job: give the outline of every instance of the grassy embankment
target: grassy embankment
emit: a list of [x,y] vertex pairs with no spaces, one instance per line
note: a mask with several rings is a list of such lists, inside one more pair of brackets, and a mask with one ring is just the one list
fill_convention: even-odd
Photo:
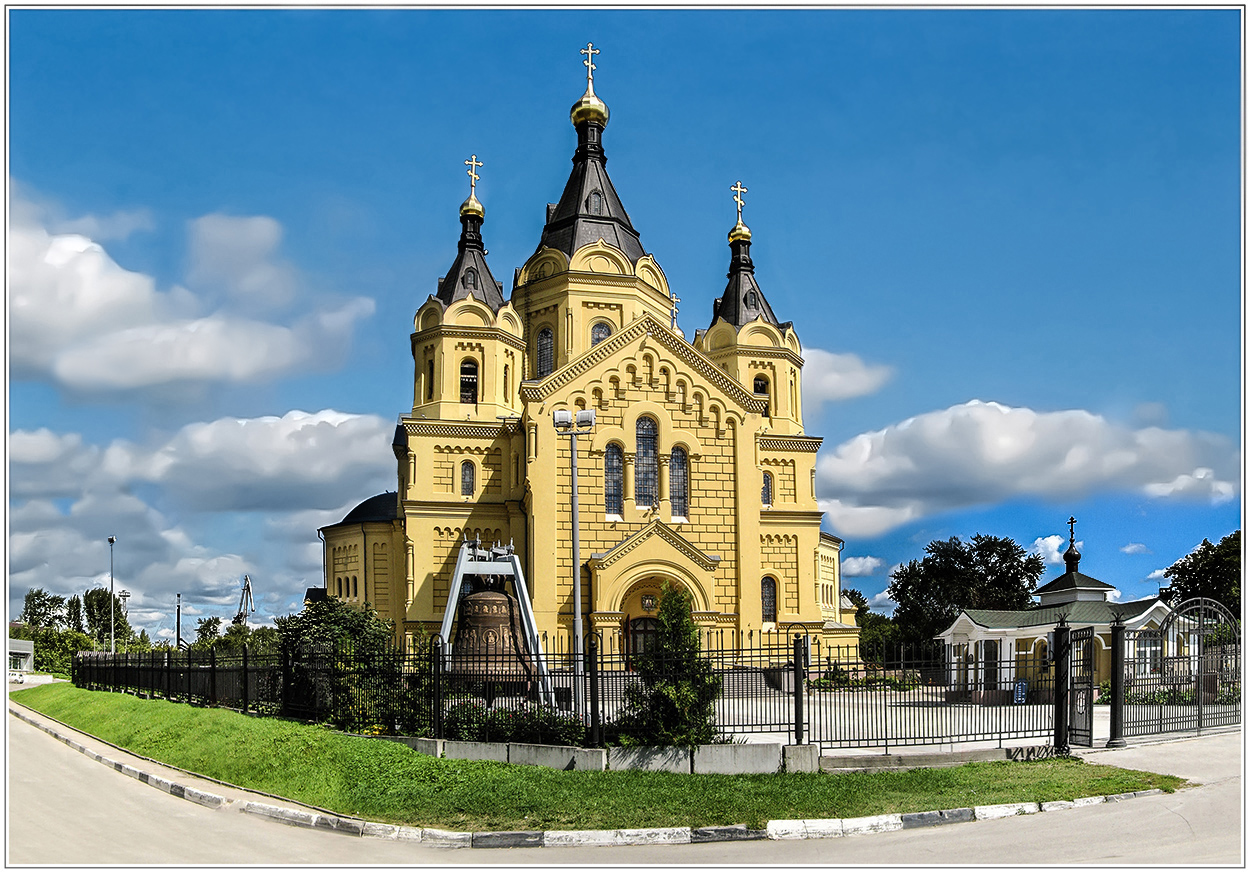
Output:
[[1184,779],[1085,763],[1074,758],[1025,763],[997,762],[879,774],[688,775],[631,771],[563,772],[544,768],[430,758],[397,743],[345,736],[321,727],[105,692],[91,692],[58,683],[12,692],[13,699],[86,732],[147,757],[222,780],[368,820],[462,830],[541,830],[723,825],[741,823],[760,828],[770,819],[837,818],[1015,802],[1060,800],[1154,788],[1172,792]]

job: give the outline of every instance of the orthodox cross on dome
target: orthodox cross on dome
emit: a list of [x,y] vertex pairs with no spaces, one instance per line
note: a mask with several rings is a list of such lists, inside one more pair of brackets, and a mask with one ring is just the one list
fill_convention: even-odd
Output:
[[465,165],[469,167],[467,171],[471,181],[471,197],[475,192],[475,186],[476,182],[480,177],[475,171],[476,169],[484,166],[483,162],[478,161],[474,153],[469,160],[464,161]]
[[670,291],[670,298],[671,302],[670,306],[671,310],[671,327],[676,333],[677,327],[677,318],[679,310],[677,305],[682,299]]
[[742,185],[740,179],[730,190],[734,192],[734,200],[737,206],[737,219],[740,224],[742,216],[742,210],[744,203],[741,195],[747,193],[748,188]]
[[1074,526],[1076,519],[1070,516],[1069,520],[1070,532],[1070,545],[1074,544]]
[[593,43],[588,42],[586,48],[578,51],[587,57],[583,62],[587,68],[588,88],[593,90],[593,73],[597,66],[593,62],[593,56],[599,54],[599,50],[593,48]]

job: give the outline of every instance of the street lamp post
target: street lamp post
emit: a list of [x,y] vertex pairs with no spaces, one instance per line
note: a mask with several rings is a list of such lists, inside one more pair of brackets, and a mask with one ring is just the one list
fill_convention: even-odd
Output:
[[570,410],[557,410],[553,412],[553,424],[558,431],[568,432],[570,440],[572,556],[573,575],[574,610],[573,623],[574,663],[573,667],[574,683],[573,694],[575,711],[580,715],[585,715],[583,681],[583,642],[580,553],[580,534],[577,456],[577,436],[589,434],[595,425],[595,411],[591,410],[578,410],[575,417]]
[[114,566],[113,562],[114,548],[116,540],[116,536],[109,536],[108,541],[110,548],[110,653],[115,655],[115,629],[114,606]]

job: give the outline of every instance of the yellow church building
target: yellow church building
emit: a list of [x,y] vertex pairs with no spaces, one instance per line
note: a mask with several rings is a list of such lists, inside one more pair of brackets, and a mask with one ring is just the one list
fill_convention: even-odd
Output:
[[[689,340],[676,327],[676,298],[657,259],[645,249],[608,175],[602,138],[610,113],[593,88],[593,46],[586,47],[587,89],[570,111],[577,138],[573,169],[558,203],[549,205],[537,250],[516,273],[507,299],[487,263],[482,231],[486,210],[476,197],[477,156],[467,161],[471,194],[461,205],[458,254],[435,291],[416,311],[410,345],[414,362],[412,411],[400,417],[392,447],[397,461],[397,490],[366,499],[340,522],[323,528],[326,595],[370,607],[394,623],[398,642],[409,645],[421,631],[439,632],[463,541],[510,545],[524,572],[534,622],[547,650],[570,650],[576,601],[581,601],[583,631],[600,631],[607,647],[627,647],[654,624],[655,601],[664,583],[683,587],[692,597],[695,621],[729,645],[748,645],[770,631],[813,634],[832,644],[855,643],[854,608],[841,598],[840,540],[823,531],[815,494],[815,459],[822,439],[803,432],[801,344],[791,322],[779,322],[755,278],[740,182],[732,187],[738,218],[729,233],[728,282],[709,323]],[[552,413],[594,411],[594,425],[576,439],[580,546],[575,597],[569,436],[554,425]]]

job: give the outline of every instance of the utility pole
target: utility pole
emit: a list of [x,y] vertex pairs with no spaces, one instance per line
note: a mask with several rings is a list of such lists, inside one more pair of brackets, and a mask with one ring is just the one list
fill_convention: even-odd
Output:
[[576,419],[570,410],[557,410],[553,412],[553,424],[558,431],[568,432],[570,439],[572,551],[574,607],[573,625],[574,674],[574,710],[580,715],[585,715],[583,681],[583,646],[579,507],[577,457],[577,436],[590,434],[595,424],[595,410],[577,410]]
[[115,628],[114,605],[114,547],[116,540],[116,536],[109,536],[108,541],[110,548],[110,653],[115,655]]

